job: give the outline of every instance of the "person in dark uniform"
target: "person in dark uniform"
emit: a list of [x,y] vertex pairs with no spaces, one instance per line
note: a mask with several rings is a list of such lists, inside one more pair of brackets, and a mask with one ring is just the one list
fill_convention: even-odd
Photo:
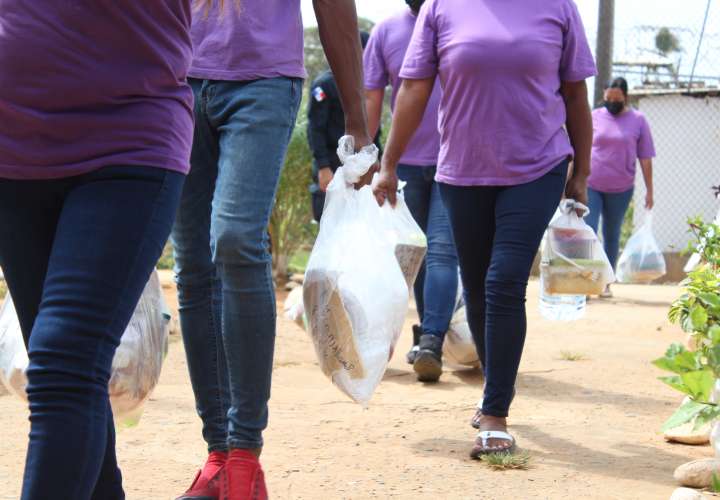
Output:
[[[336,152],[339,139],[345,134],[345,118],[334,77],[332,72],[328,70],[320,74],[311,84],[308,111],[307,138],[313,157],[312,184],[310,188],[312,195],[312,206],[314,220],[319,222],[322,215],[325,199],[325,192],[335,172],[341,164]],[[363,50],[368,42],[369,34],[363,30],[360,34]],[[374,142],[378,149],[382,150],[380,142],[381,130],[379,129],[375,137]]]

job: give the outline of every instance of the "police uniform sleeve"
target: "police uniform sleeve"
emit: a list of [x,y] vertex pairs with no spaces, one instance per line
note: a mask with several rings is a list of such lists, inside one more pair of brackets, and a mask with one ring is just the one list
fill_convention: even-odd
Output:
[[326,141],[330,109],[329,95],[322,82],[315,80],[310,88],[310,95],[308,109],[308,121],[307,132],[308,140],[314,160],[313,173],[317,175],[317,170],[321,167],[327,167],[331,166],[332,152],[328,150]]

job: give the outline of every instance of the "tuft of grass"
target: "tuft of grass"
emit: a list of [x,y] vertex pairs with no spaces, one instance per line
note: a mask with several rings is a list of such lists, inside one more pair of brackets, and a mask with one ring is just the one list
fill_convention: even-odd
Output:
[[561,351],[560,355],[560,359],[564,361],[568,361],[573,362],[587,360],[584,354],[578,352],[566,351]]
[[4,299],[4,298],[7,293],[7,288],[6,284],[4,280],[0,279],[0,300]]
[[525,452],[516,453],[508,452],[485,454],[479,459],[490,468],[496,470],[529,470],[531,463],[531,457],[529,453]]

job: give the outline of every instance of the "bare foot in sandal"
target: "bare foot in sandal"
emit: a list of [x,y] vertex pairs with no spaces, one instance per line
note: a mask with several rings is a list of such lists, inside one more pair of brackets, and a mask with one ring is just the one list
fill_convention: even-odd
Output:
[[486,415],[481,415],[478,422],[479,426],[479,432],[476,439],[475,444],[470,454],[471,458],[478,458],[483,455],[494,453],[499,453],[513,451],[515,444],[515,440],[511,435],[507,433],[507,425],[506,418],[497,417]]

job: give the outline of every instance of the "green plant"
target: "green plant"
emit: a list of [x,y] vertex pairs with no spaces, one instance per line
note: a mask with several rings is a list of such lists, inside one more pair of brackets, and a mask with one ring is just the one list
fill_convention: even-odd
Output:
[[586,358],[582,353],[569,351],[560,351],[560,359],[564,361],[570,361],[572,362],[585,360]]
[[489,467],[496,470],[529,470],[531,462],[531,457],[527,452],[523,452],[515,454],[510,452],[503,452],[499,453],[490,453],[482,456],[481,461]]
[[157,268],[163,270],[172,270],[174,266],[174,262],[173,249],[171,243],[168,241],[165,246],[162,254],[157,264]]
[[663,426],[663,431],[693,421],[696,428],[720,417],[720,402],[713,397],[716,380],[720,379],[720,227],[715,224],[708,224],[699,219],[692,219],[689,224],[694,238],[687,250],[701,255],[701,263],[694,271],[690,272],[683,284],[685,291],[673,304],[668,315],[671,322],[679,324],[685,332],[691,334],[697,347],[695,351],[690,351],[680,344],[674,344],[670,346],[663,357],[654,361],[655,366],[674,374],[660,379],[671,387],[687,395],[690,399],[677,410]]
[[720,493],[720,478],[717,473],[713,473],[711,480],[711,486],[710,488],[712,492],[716,493]]
[[0,300],[4,299],[4,298],[7,293],[7,287],[5,283],[1,278],[0,280]]

